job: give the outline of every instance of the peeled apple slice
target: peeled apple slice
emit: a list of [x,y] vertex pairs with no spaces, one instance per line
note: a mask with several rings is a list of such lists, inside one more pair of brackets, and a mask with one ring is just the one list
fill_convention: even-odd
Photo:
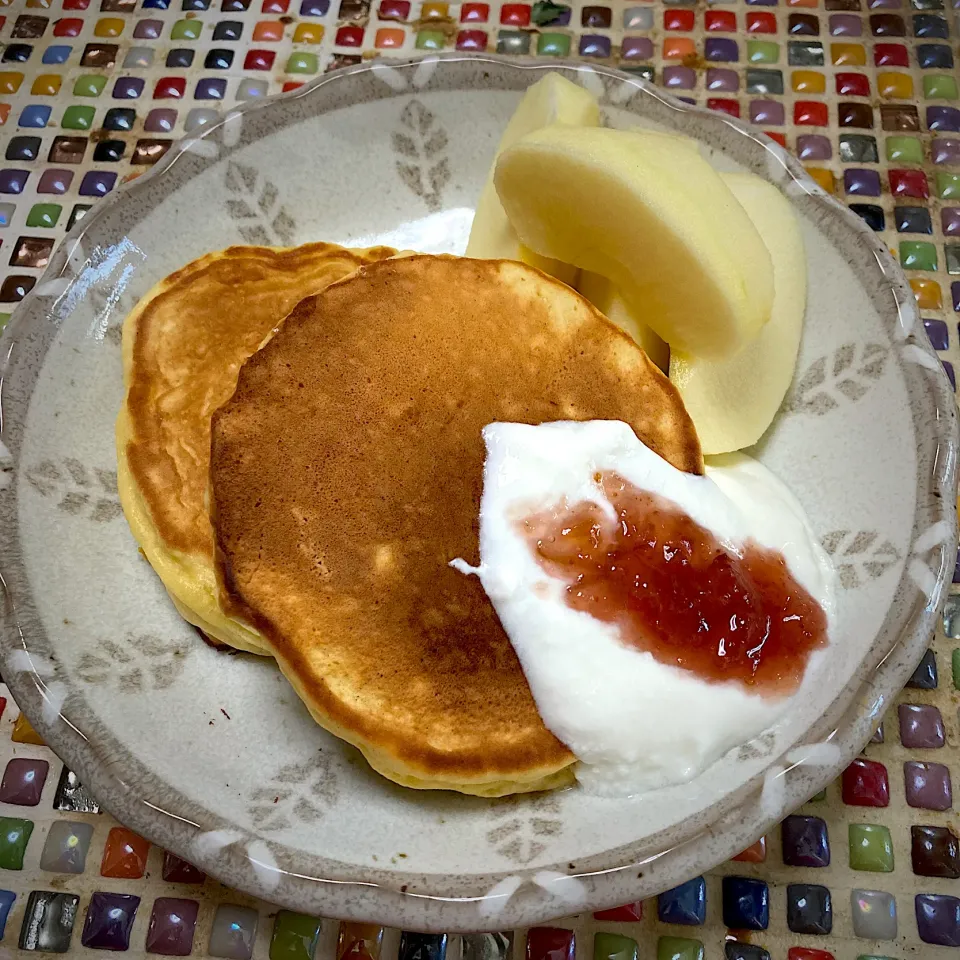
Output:
[[[527,134],[554,123],[595,127],[599,122],[599,109],[595,98],[585,90],[556,73],[550,73],[528,88],[502,136],[498,149],[498,155]],[[481,194],[474,218],[466,251],[468,257],[522,260],[572,285],[578,272],[576,267],[544,257],[523,248],[502,207],[493,182],[493,167]]]
[[652,361],[663,371],[667,372],[670,355],[668,345],[657,336],[649,326],[637,320],[632,309],[610,280],[595,273],[582,271],[577,284],[578,291],[622,330],[634,339],[644,350]]
[[774,278],[774,298],[770,318],[758,336],[731,359],[716,361],[694,358],[675,351],[670,354],[669,377],[677,387],[698,432],[704,454],[720,454],[753,445],[769,427],[780,406],[792,380],[802,332],[807,286],[806,256],[800,229],[790,204],[774,186],[751,174],[722,174],[722,178],[756,226],[771,255]]
[[608,277],[626,298],[638,320],[650,327],[673,348],[698,357],[721,358],[731,356],[757,334],[768,318],[773,298],[773,270],[768,252],[752,222],[717,172],[694,150],[672,137],[633,131],[555,125],[530,133],[500,154],[494,178],[500,201],[521,242],[538,253]]

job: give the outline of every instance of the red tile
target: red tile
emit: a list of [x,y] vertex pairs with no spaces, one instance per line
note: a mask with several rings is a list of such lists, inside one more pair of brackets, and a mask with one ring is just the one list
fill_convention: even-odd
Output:
[[787,960],[835,960],[834,955],[830,952],[818,949],[802,947],[793,947],[788,950]]
[[63,0],[62,8],[66,11],[82,11],[88,9],[91,0]]
[[786,148],[786,138],[783,133],[775,131],[763,131],[765,135],[769,137],[782,146]]
[[269,70],[272,68],[276,55],[274,51],[260,50],[249,50],[245,56],[243,68],[246,70]]
[[836,74],[836,90],[838,94],[846,96],[855,96],[868,97],[870,94],[870,85],[869,78],[864,75],[856,73],[841,72]]
[[575,960],[575,944],[574,933],[570,930],[548,927],[536,927],[529,930],[527,938],[526,951],[526,960]]
[[908,52],[906,46],[902,44],[884,43],[877,43],[874,47],[874,55],[875,65],[879,67],[894,66],[906,67],[909,66]]
[[487,47],[488,39],[487,33],[481,30],[463,30],[458,33],[456,40],[456,49],[468,51],[485,51]]
[[0,697],[0,718],[2,718],[3,713],[5,709],[7,701],[5,697]]
[[304,82],[288,81],[283,83],[282,88],[282,92],[289,92],[293,90],[297,89],[304,85]]
[[708,98],[706,104],[709,109],[724,113],[736,118],[740,118],[740,106],[737,100],[725,98]]
[[705,15],[705,27],[707,31],[716,32],[736,32],[736,14],[730,11],[707,11]]
[[184,96],[186,87],[186,80],[182,78],[170,77],[160,78],[155,87],[153,95],[154,99],[180,99]]
[[887,807],[889,803],[889,782],[886,767],[881,763],[858,757],[842,773],[842,798],[844,803],[850,805],[874,807]]
[[462,4],[460,18],[461,22],[486,22],[489,17],[489,5],[486,3],[479,3],[472,2]]
[[289,0],[263,0],[261,9],[263,13],[283,14],[287,12],[289,5]]
[[695,14],[693,10],[685,9],[666,9],[663,17],[664,25],[664,29],[669,30],[689,32],[693,30],[695,22]]
[[355,47],[361,47],[363,42],[364,28],[359,26],[343,26],[338,29],[336,33],[335,44],[340,46]]
[[59,37],[77,37],[82,30],[84,21],[78,18],[66,18],[55,21],[53,35]]
[[896,169],[888,172],[891,193],[894,197],[929,198],[928,182],[925,173],[919,170]]
[[828,126],[828,112],[827,105],[821,102],[813,101],[797,101],[794,106],[794,123],[798,125],[823,126]]
[[411,3],[407,0],[382,0],[378,9],[378,18],[384,20],[399,20],[404,21],[409,19],[411,8]]
[[520,4],[511,3],[502,5],[500,19],[501,24],[515,26],[527,26],[530,24],[531,12],[531,7],[526,4]]
[[746,21],[748,33],[772,34],[777,32],[777,25],[776,18],[772,13],[766,12],[751,12],[747,14]]
[[764,835],[755,843],[747,848],[739,854],[732,858],[733,861],[755,863],[763,863],[766,859],[766,839]]
[[642,902],[639,901],[618,907],[594,913],[595,920],[613,922],[634,922],[642,919]]

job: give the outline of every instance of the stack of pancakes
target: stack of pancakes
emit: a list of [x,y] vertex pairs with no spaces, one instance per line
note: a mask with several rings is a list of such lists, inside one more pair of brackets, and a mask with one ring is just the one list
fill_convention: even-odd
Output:
[[289,251],[234,247],[190,264],[151,291],[123,328],[127,399],[117,424],[121,498],[133,532],[182,614],[212,637],[240,649],[272,655],[320,725],[358,747],[374,768],[400,784],[490,796],[547,788],[571,782],[573,757],[540,719],[517,658],[477,578],[463,576],[448,566],[456,556],[477,564],[484,425],[496,421],[623,419],[647,445],[681,470],[703,471],[696,433],[673,387],[636,344],[569,287],[522,263],[429,256],[394,258],[387,248],[358,251],[315,244]]

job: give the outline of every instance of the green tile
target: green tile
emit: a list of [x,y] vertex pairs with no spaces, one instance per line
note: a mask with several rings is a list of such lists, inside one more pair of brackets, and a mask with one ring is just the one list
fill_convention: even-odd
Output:
[[499,54],[524,55],[529,54],[531,42],[529,33],[520,31],[500,30],[498,33],[496,51]]
[[850,824],[849,829],[849,847],[850,867],[855,870],[878,872],[892,872],[894,868],[894,856],[890,831],[887,826],[866,824]]
[[10,319],[11,315],[10,313],[0,313],[0,333],[4,330]]
[[91,106],[72,105],[65,110],[61,121],[61,126],[66,129],[87,130],[91,129],[94,120],[95,108]]
[[91,75],[86,75],[78,78],[75,82],[72,95],[77,96],[96,97],[101,94],[106,84],[107,79],[105,76]]
[[34,826],[33,821],[17,818],[0,818],[0,868],[11,870],[21,870],[23,866],[23,857]]
[[317,918],[281,909],[276,916],[269,951],[269,960],[313,960],[320,933],[321,921]]
[[764,41],[750,40],[747,44],[747,56],[748,62],[756,64],[773,64],[779,62],[780,48],[778,43],[769,41]]
[[638,960],[638,947],[635,940],[618,934],[608,933],[596,933],[594,940],[594,960]]
[[922,144],[918,138],[907,136],[894,136],[886,139],[886,156],[888,161],[895,161],[922,164],[924,160]]
[[171,40],[196,40],[201,36],[202,28],[202,21],[195,19],[188,20],[184,19],[175,22],[171,32]]
[[679,937],[665,936],[658,939],[656,960],[703,960],[704,950],[702,942],[697,940]]
[[924,75],[923,80],[924,96],[929,99],[939,99],[956,100],[958,96],[958,88],[956,78],[949,75],[933,75]]
[[538,38],[537,43],[537,54],[544,56],[553,56],[564,57],[568,56],[570,52],[571,40],[569,35],[561,33],[541,33]]
[[938,196],[942,199],[949,199],[954,200],[960,198],[960,174],[945,172],[937,172],[936,177]]
[[294,52],[289,58],[286,65],[286,72],[293,74],[314,74],[318,72],[319,66],[317,54],[302,52]]
[[818,793],[810,798],[809,802],[820,802],[826,800],[826,787]]
[[900,261],[902,266],[907,269],[933,271],[937,270],[937,249],[933,243],[925,241],[900,241]]
[[418,31],[415,41],[415,48],[426,50],[442,50],[445,44],[445,37],[443,32],[438,30],[431,30],[427,29]]
[[954,688],[960,691],[960,647],[952,651],[952,675]]
[[26,221],[26,226],[31,227],[42,227],[51,228],[56,226],[62,211],[62,207],[57,204],[39,203],[33,205],[28,214]]

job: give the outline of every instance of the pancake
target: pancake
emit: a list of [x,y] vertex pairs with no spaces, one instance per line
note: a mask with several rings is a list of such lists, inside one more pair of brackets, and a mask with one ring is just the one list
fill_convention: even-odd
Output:
[[220,608],[213,564],[213,541],[206,506],[211,413],[233,393],[239,367],[301,299],[352,273],[359,267],[395,253],[387,247],[354,252],[332,244],[316,243],[295,248],[233,247],[193,261],[155,286],[126,319],[123,329],[123,357],[126,398],[117,423],[118,481],[121,503],[136,540],[165,585],[181,615],[213,638],[249,652],[270,653],[263,640],[247,625],[226,616]]
[[570,783],[573,756],[542,723],[518,660],[478,579],[460,574],[447,565],[457,556],[476,565],[484,451],[481,428],[493,421],[624,419],[647,445],[684,471],[703,472],[699,443],[676,390],[639,347],[575,291],[531,267],[512,261],[418,256],[373,264],[297,305],[274,337],[242,366],[234,395],[213,415],[209,509],[217,543],[216,563],[225,610],[255,626],[319,724],[358,747],[376,770],[402,785],[494,796]]

